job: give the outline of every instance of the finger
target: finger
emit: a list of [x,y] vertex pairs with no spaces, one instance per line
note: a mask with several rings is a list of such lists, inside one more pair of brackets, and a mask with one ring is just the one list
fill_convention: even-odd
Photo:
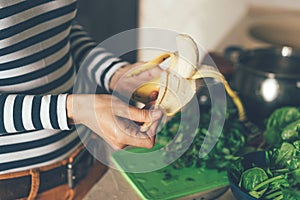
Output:
[[151,126],[146,133],[149,137],[153,137],[155,138],[158,128],[161,122],[162,118],[159,119],[153,122]]
[[144,80],[151,80],[157,77],[159,77],[163,70],[158,66],[154,67],[154,68],[144,71],[137,75],[139,79]]
[[120,127],[116,130],[118,131],[117,136],[118,134],[118,139],[117,143],[122,144],[139,147],[149,148],[153,147],[155,139],[154,136],[150,136],[145,133],[140,132],[139,130],[139,126],[137,126],[130,121],[125,119],[120,119]]
[[[131,146],[146,148],[152,148],[154,146],[155,138],[154,136],[150,137],[148,136],[146,137],[132,137],[128,138],[128,139],[126,143],[127,144]],[[146,134],[139,132],[141,134],[146,135]]]
[[117,111],[116,115],[117,114],[120,117],[126,118],[137,122],[151,122],[161,118],[162,114],[162,111],[157,109],[151,110],[141,109],[131,106],[129,106],[128,109],[124,109]]
[[135,117],[131,120],[136,120],[140,122],[152,122],[161,118],[162,116],[162,111],[157,109],[149,110],[142,109],[142,112],[140,112],[135,115],[132,115]]
[[120,143],[119,143],[115,141],[110,139],[106,139],[106,142],[115,150],[120,150],[126,147],[128,145]]

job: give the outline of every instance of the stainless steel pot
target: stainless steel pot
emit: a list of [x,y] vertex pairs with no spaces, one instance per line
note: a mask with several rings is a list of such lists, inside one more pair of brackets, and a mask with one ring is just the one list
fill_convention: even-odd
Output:
[[236,71],[233,77],[232,83],[233,87],[237,90],[246,110],[248,118],[259,126],[264,127],[265,120],[270,114],[273,111],[278,107],[291,105],[292,106],[300,106],[300,53],[288,47],[274,48],[251,49],[247,50],[236,46],[232,46],[225,49],[225,57],[234,62],[236,66]]

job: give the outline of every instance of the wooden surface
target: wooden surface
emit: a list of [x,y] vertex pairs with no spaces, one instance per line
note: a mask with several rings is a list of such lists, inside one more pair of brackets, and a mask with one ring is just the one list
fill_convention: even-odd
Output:
[[[112,200],[110,199],[119,200],[141,200],[141,199],[131,187],[127,181],[123,178],[120,172],[112,169],[109,169],[99,182],[94,186],[84,199],[85,200],[94,200],[105,199]],[[229,188],[226,188],[219,198],[215,199],[216,200],[235,200]],[[208,198],[202,198],[198,195],[197,194],[190,197],[180,198],[182,199],[205,200]]]

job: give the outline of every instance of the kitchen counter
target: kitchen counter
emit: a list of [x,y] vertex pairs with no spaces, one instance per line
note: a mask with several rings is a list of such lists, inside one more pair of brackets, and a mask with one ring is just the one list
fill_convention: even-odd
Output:
[[[102,178],[91,190],[86,196],[83,200],[90,200],[107,199],[111,199],[120,200],[118,199],[127,200],[139,200],[141,199],[138,195],[125,179],[123,178],[122,174],[118,171],[110,168]],[[224,193],[218,198],[215,200],[235,200],[229,188],[226,188]],[[205,200],[197,195],[187,198],[183,198],[181,199],[186,199]]]

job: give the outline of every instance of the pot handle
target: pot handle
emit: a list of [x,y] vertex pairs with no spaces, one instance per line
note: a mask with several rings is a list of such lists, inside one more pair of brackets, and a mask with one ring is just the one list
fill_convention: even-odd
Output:
[[231,46],[227,47],[224,51],[224,57],[229,60],[235,63],[236,61],[237,63],[237,60],[240,54],[244,51],[242,47],[238,46]]

